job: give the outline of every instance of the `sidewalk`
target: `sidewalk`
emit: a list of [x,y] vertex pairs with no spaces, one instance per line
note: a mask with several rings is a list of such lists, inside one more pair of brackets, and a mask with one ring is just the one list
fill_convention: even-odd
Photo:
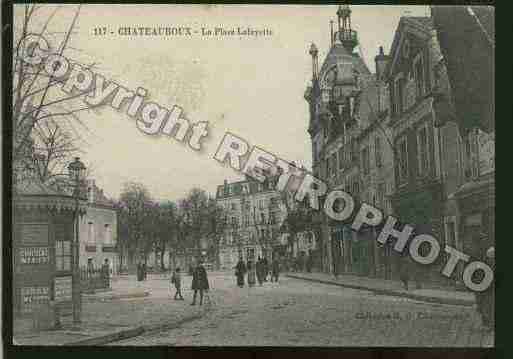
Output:
[[351,288],[371,291],[378,294],[396,296],[408,298],[416,300],[436,303],[447,304],[471,306],[475,304],[475,298],[474,294],[468,291],[458,291],[446,289],[433,289],[429,288],[405,290],[400,281],[363,277],[352,275],[339,275],[337,279],[331,274],[316,273],[290,272],[292,273],[284,273],[287,277],[305,280]]
[[23,345],[99,345],[116,340],[141,334],[148,331],[169,329],[188,321],[198,319],[208,311],[209,307],[190,306],[191,295],[190,290],[190,279],[185,277],[182,285],[185,301],[172,300],[168,282],[156,278],[141,282],[137,282],[134,275],[115,279],[112,283],[112,291],[99,293],[92,295],[83,295],[82,306],[82,323],[75,329],[72,323],[72,316],[61,318],[63,329],[56,330],[35,331],[32,327],[32,319],[19,319],[14,322],[13,334],[16,344]]

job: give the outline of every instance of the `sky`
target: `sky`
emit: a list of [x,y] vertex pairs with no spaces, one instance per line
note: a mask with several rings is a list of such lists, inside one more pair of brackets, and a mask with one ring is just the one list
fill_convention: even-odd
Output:
[[[152,136],[142,133],[125,111],[117,111],[109,107],[81,113],[81,119],[87,126],[81,145],[84,152],[81,158],[90,169],[97,185],[109,196],[117,198],[125,181],[143,182],[155,200],[178,200],[194,187],[201,187],[214,195],[217,186],[225,180],[234,181],[240,178],[239,174],[214,160],[213,155],[227,130],[281,158],[311,166],[311,145],[308,133],[308,105],[302,96],[311,79],[311,58],[307,52],[312,41],[319,49],[320,66],[329,48],[330,37],[329,20],[336,20],[337,5],[304,6],[282,5],[82,5],[70,46],[63,55],[87,63],[95,63],[94,71],[132,90],[142,87],[148,90],[148,99],[170,109],[174,105],[181,106],[191,122],[209,121],[210,134],[203,142],[203,151],[197,152],[168,136]],[[426,6],[352,6],[352,28],[358,32],[361,52],[368,67],[374,72],[374,57],[381,45],[388,54],[400,16],[429,16]],[[118,35],[118,27],[191,27],[195,29],[221,27],[229,29],[237,26],[271,30],[273,35],[264,37],[203,37],[196,35],[189,37],[123,36]],[[76,5],[62,5],[52,19],[49,29],[49,42],[56,41],[71,21]],[[36,13],[40,22],[47,18],[55,6],[45,5]],[[94,35],[95,28],[107,27],[107,35]]]

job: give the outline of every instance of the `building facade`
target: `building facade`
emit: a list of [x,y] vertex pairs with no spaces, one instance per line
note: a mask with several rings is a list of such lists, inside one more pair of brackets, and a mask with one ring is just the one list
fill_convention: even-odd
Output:
[[432,15],[434,26],[434,33],[440,44],[439,60],[436,66],[435,109],[438,125],[452,128],[457,135],[446,140],[456,142],[459,146],[459,151],[455,154],[459,164],[452,170],[460,175],[452,186],[448,197],[452,202],[457,215],[445,218],[446,232],[448,241],[455,239],[457,248],[482,261],[488,247],[495,246],[495,99],[495,42],[494,7],[472,6],[449,8],[441,6],[432,6]]
[[[489,246],[494,237],[494,129],[490,130],[489,121],[484,121],[486,125],[462,126],[458,119],[466,115],[457,111],[453,100],[450,71],[444,60],[432,17],[402,17],[394,34],[392,46],[387,56],[381,47],[375,59],[376,73],[371,73],[359,55],[354,50],[358,42],[357,32],[351,28],[351,9],[347,6],[340,6],[338,12],[338,32],[331,32],[331,47],[319,71],[316,45],[312,44],[309,52],[312,58],[312,85],[307,88],[305,95],[310,111],[309,132],[312,143],[312,159],[314,175],[328,184],[329,189],[341,189],[351,194],[359,202],[365,202],[380,208],[385,216],[393,215],[401,221],[395,226],[400,228],[405,224],[413,225],[416,233],[432,234],[442,246],[449,245],[466,253],[483,252],[482,246]],[[376,244],[376,229],[363,229],[357,233],[348,228],[347,224],[334,223],[319,211],[317,220],[321,225],[319,245],[323,250],[323,271],[337,274],[344,273],[397,279],[404,265],[412,265],[388,247]],[[443,254],[431,267],[417,270],[415,266],[408,270],[421,282],[440,281],[455,285],[453,280],[446,281],[440,276],[441,266],[445,259]],[[487,237],[485,245],[476,243],[478,235]]]
[[[331,46],[319,72],[318,67],[318,50],[313,43],[310,49],[313,67],[312,86],[308,86],[305,96],[310,108],[309,132],[312,143],[312,159],[314,175],[327,183],[330,189],[339,189],[348,192],[358,201],[362,200],[386,206],[390,212],[389,196],[394,189],[393,168],[393,158],[389,130],[386,125],[388,117],[388,91],[385,79],[388,59],[381,50],[376,59],[378,74],[372,74],[360,55],[355,49],[358,44],[358,34],[351,26],[351,9],[347,6],[340,6],[337,12],[338,22],[338,31],[331,33]],[[375,275],[382,272],[385,276],[384,260],[379,260],[380,254],[370,232],[355,233],[347,225],[328,220],[320,211],[317,215],[321,227],[319,244],[323,250],[323,271],[335,273],[350,273],[362,275]]]
[[269,262],[274,254],[284,254],[283,241],[281,241],[280,228],[286,212],[279,193],[274,189],[273,184],[268,181],[261,183],[247,176],[245,180],[231,183],[225,182],[217,188],[216,201],[223,209],[226,217],[227,225],[220,243],[219,257],[221,269],[232,269],[241,257],[245,262],[250,261],[255,262],[259,257],[266,258]]
[[79,255],[79,265],[83,267],[88,265],[88,262],[92,262],[93,266],[98,267],[104,264],[105,259],[109,259],[114,273],[118,273],[120,269],[118,255],[116,247],[117,239],[117,215],[116,211],[109,200],[105,196],[102,190],[97,187],[94,180],[88,180],[88,201],[86,214],[80,218],[79,229],[79,240],[80,244]]

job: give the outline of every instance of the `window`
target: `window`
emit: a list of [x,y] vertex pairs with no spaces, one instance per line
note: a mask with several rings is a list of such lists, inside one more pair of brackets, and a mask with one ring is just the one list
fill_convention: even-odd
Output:
[[396,115],[400,115],[402,113],[403,109],[403,81],[402,77],[397,77],[394,81],[394,112]]
[[467,180],[476,178],[478,175],[478,150],[477,135],[476,131],[469,131],[468,135],[463,138],[464,143],[465,147],[465,161],[464,159],[465,167],[465,171],[464,175]]
[[104,243],[108,244],[112,244],[113,240],[112,235],[112,230],[110,224],[105,224],[104,227],[105,228],[104,231],[105,235],[104,239]]
[[365,176],[370,174],[370,162],[369,149],[370,148],[366,147],[362,149],[361,157],[363,173]]
[[265,223],[265,215],[262,211],[260,214],[260,223],[263,224]]
[[340,147],[338,150],[338,167],[339,169],[343,169],[344,165],[344,147]]
[[356,196],[359,194],[359,183],[358,178],[355,178],[353,181],[353,192],[352,194]]
[[236,217],[232,217],[231,219],[231,223],[233,227],[237,227],[238,225],[238,221]]
[[88,222],[88,243],[93,244],[95,243],[95,237],[94,226],[93,222]]
[[448,245],[455,248],[456,246],[456,227],[454,221],[452,221],[446,223],[447,227],[446,230],[447,236],[446,245]]
[[414,73],[416,86],[416,93],[417,99],[423,96],[425,89],[425,85],[424,70],[422,54],[419,54],[414,61],[413,67],[415,68],[413,69]]
[[353,138],[351,141],[351,159],[352,163],[357,163],[358,159],[358,144],[356,140],[356,139]]
[[231,203],[231,210],[236,210],[236,203]]
[[406,182],[407,181],[408,171],[408,165],[407,154],[408,156],[407,147],[407,140],[405,136],[398,141],[398,155],[397,153],[398,159],[398,175],[399,183],[401,184]]
[[420,128],[418,129],[417,134],[417,143],[418,151],[417,155],[418,159],[418,172],[419,176],[426,176],[429,171],[429,151],[428,132],[427,125],[425,124]]
[[330,134],[331,126],[331,121],[332,120],[328,119],[326,121],[326,127],[324,129],[324,137],[327,142],[328,139]]
[[71,248],[71,241],[55,241],[55,249],[56,271],[67,271],[71,270],[71,255],[72,257]]
[[331,158],[331,163],[330,167],[331,171],[331,176],[335,176],[337,167],[337,152],[335,152],[331,155],[330,160]]
[[382,152],[381,145],[381,139],[378,137],[376,137],[375,140],[375,157],[376,167],[380,168],[381,166],[382,168],[382,155],[381,150]]
[[275,224],[276,220],[275,222],[275,213],[273,212],[269,212],[269,224]]
[[379,185],[378,183],[378,187],[377,192],[378,190],[377,196],[378,206],[379,206],[383,209],[385,209],[385,198],[386,190],[385,183],[380,183]]

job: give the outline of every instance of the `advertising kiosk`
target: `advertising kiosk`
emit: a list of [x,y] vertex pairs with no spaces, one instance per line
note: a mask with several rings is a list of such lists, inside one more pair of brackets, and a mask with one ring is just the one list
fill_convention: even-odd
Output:
[[71,313],[72,308],[73,266],[75,243],[78,240],[75,235],[75,215],[83,215],[86,210],[86,202],[55,191],[40,183],[31,183],[18,190],[13,195],[13,281],[13,303],[14,317],[36,317],[42,313],[48,313],[46,327],[60,322],[60,315]]

